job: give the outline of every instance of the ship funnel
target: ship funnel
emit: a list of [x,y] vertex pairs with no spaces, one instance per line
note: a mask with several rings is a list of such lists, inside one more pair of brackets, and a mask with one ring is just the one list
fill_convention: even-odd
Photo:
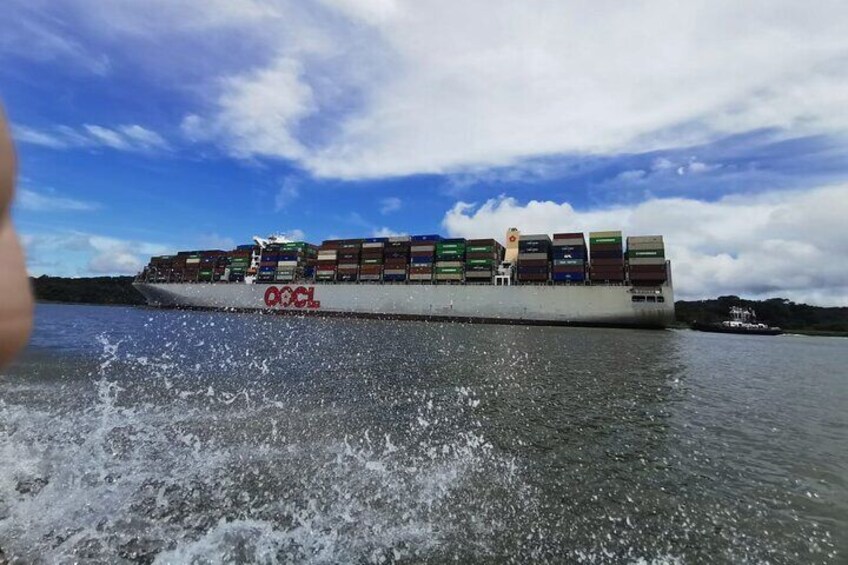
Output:
[[517,263],[519,246],[520,231],[516,228],[509,228],[506,233],[504,262],[515,264]]

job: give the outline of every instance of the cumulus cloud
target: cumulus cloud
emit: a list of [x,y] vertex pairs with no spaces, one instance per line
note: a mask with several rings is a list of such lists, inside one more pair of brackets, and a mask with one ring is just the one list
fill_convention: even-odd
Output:
[[[789,134],[846,132],[848,119],[842,110],[848,91],[848,68],[838,63],[848,54],[848,10],[836,2],[815,9],[787,0],[765,5],[724,1],[707,2],[553,3],[493,3],[482,0],[417,2],[323,0],[333,18],[304,18],[301,42],[270,43],[268,50],[277,56],[247,72],[227,77],[216,85],[217,97],[208,111],[186,117],[185,129],[218,141],[236,156],[267,156],[297,161],[319,176],[361,178],[422,173],[446,173],[470,167],[506,165],[539,155],[636,152],[707,142],[730,134],[774,127]],[[321,35],[323,49],[313,49],[317,35]],[[699,173],[697,163],[682,172]],[[338,96],[339,91],[355,93],[355,97]]]
[[289,57],[281,57],[270,67],[227,78],[221,82],[213,118],[204,118],[193,114],[185,117],[182,123],[183,132],[190,138],[197,140],[221,139],[235,155],[242,157],[257,156],[271,156],[297,160],[304,156],[304,148],[297,136],[297,128],[301,120],[314,111],[314,102],[311,87],[301,79],[303,68],[297,60]]
[[70,198],[62,196],[53,192],[40,192],[30,189],[22,188],[17,190],[16,194],[15,205],[18,209],[41,212],[52,211],[91,211],[100,208],[97,203]]
[[392,229],[384,226],[385,227],[374,228],[372,231],[372,237],[396,237],[408,235],[406,232],[399,232]]
[[172,252],[175,247],[149,242],[123,239],[75,231],[60,232],[22,233],[21,240],[26,252],[28,269],[31,275],[49,274],[60,276],[131,275],[138,273],[151,256]]
[[822,304],[848,305],[848,223],[848,185],[837,185],[801,192],[768,192],[753,196],[733,196],[710,202],[684,198],[657,198],[631,206],[615,206],[586,211],[576,210],[567,202],[533,201],[522,204],[515,199],[505,196],[487,201],[481,205],[459,202],[443,216],[443,225],[450,235],[469,237],[501,237],[510,226],[534,233],[565,231],[623,230],[626,235],[664,234],[668,256],[671,260],[677,297],[698,298],[730,293],[754,297],[776,296]]
[[[318,176],[357,179],[421,173],[445,173],[514,165],[535,156],[631,153],[704,143],[740,132],[773,128],[787,135],[846,133],[848,116],[843,110],[848,91],[848,67],[842,63],[848,53],[848,11],[840,1],[824,0],[813,8],[791,0],[740,3],[727,0],[682,3],[671,0],[620,2],[492,2],[485,0],[322,0],[307,3],[294,0],[153,0],[144,3],[68,0],[57,17],[32,18],[23,1],[15,0],[17,18],[43,27],[61,52],[76,40],[56,20],[72,22],[75,34],[90,34],[100,46],[121,46],[124,56],[155,77],[181,78],[189,92],[201,93],[182,121],[183,132],[193,140],[214,142],[238,158],[268,157],[294,161]],[[107,132],[84,132],[110,146],[124,143]],[[43,145],[68,142],[29,133]]]
[[287,231],[278,232],[278,234],[282,236],[291,241],[302,241],[306,240],[306,235],[304,231],[297,228],[286,230]]
[[148,152],[166,150],[170,147],[168,143],[159,133],[136,124],[121,125],[112,128],[91,124],[84,124],[80,129],[62,125],[42,130],[26,126],[14,126],[13,131],[13,137],[20,143],[32,144],[55,149],[68,149],[105,147],[121,151]]

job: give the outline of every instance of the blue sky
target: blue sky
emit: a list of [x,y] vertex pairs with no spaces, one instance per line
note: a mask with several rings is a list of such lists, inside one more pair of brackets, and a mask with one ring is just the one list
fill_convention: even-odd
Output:
[[674,261],[678,293],[685,298],[735,292],[749,296],[782,296],[824,304],[848,304],[848,232],[842,219],[848,211],[848,96],[846,74],[848,9],[835,1],[800,7],[790,3],[663,3],[566,3],[406,2],[389,0],[243,1],[154,0],[146,3],[114,3],[97,0],[56,2],[11,0],[7,12],[13,28],[0,43],[0,95],[13,127],[20,158],[19,196],[13,214],[26,248],[31,272],[77,276],[134,272],[152,253],[250,242],[251,236],[284,231],[317,243],[328,237],[430,232],[498,236],[513,223],[530,232],[576,229],[623,229],[628,233],[664,233]]

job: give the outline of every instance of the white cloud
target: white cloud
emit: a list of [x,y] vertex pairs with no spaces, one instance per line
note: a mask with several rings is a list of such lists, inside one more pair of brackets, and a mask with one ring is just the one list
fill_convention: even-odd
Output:
[[17,142],[38,145],[58,149],[62,149],[67,147],[68,143],[64,136],[54,133],[50,133],[31,128],[24,126],[15,126],[13,129],[13,136]]
[[287,57],[281,57],[270,67],[226,79],[221,84],[221,93],[216,102],[215,118],[205,119],[195,115],[186,116],[182,124],[183,131],[191,140],[222,139],[227,147],[237,156],[246,157],[255,155],[299,159],[305,156],[305,149],[297,137],[297,128],[301,120],[313,112],[315,107],[311,88],[301,80],[302,66],[297,60]]
[[4,17],[13,24],[5,27],[0,43],[0,55],[8,55],[25,59],[39,63],[50,62],[57,62],[65,66],[71,66],[99,76],[107,75],[111,68],[110,58],[104,54],[96,53],[89,49],[75,37],[73,33],[61,19],[38,13],[37,3],[30,0],[4,0]]
[[387,227],[381,227],[379,228],[374,228],[372,231],[372,237],[395,237],[409,235],[405,232],[398,232]]
[[[717,0],[712,2],[557,3],[553,2],[494,3],[482,0],[417,2],[323,0],[335,17],[318,18],[290,12],[308,32],[293,44],[290,37],[267,43],[274,60],[219,82],[215,102],[205,117],[188,116],[183,124],[188,132],[200,130],[239,157],[266,156],[295,160],[319,176],[365,178],[505,165],[538,155],[634,152],[706,142],[726,135],[762,128],[781,128],[789,135],[848,131],[848,115],[843,110],[848,94],[848,67],[839,63],[848,53],[848,9],[835,1],[814,8],[786,0],[765,5]],[[315,36],[321,36],[323,49],[314,49]],[[262,20],[251,20],[249,25],[262,26]]]
[[402,199],[395,197],[389,197],[380,200],[380,213],[384,215],[389,214],[398,210],[402,207]]
[[197,240],[197,246],[203,249],[212,249],[229,250],[235,248],[236,244],[234,239],[229,237],[223,236],[217,233],[208,233],[200,236]]
[[28,269],[31,275],[48,274],[58,276],[135,275],[146,264],[150,256],[173,252],[176,247],[150,242],[123,239],[76,231],[65,232],[22,233],[21,240],[26,252]]
[[300,184],[295,178],[286,178],[281,182],[280,187],[275,196],[275,211],[280,211],[286,208],[295,200],[300,196]]
[[306,235],[304,231],[300,229],[293,229],[281,232],[279,234],[292,241],[302,241],[306,240]]
[[95,203],[61,196],[52,192],[42,193],[26,188],[21,188],[17,190],[15,203],[16,207],[23,210],[36,211],[90,211],[98,209],[99,205]]
[[626,182],[640,180],[646,176],[647,172],[643,170],[639,169],[634,169],[621,172],[616,177],[617,180],[625,181]]
[[164,138],[160,135],[153,131],[136,124],[119,126],[118,130],[122,133],[124,137],[138,148],[149,149],[167,149],[168,145]]
[[169,144],[160,134],[136,124],[122,125],[112,128],[91,124],[85,124],[80,128],[76,129],[68,126],[62,125],[46,130],[41,130],[25,126],[13,126],[13,136],[17,142],[38,145],[55,149],[91,148],[104,147],[122,151],[149,152],[169,149]]
[[801,192],[771,192],[753,196],[727,197],[713,203],[685,198],[652,199],[633,206],[618,206],[578,212],[568,202],[532,201],[522,205],[513,198],[503,197],[485,202],[481,206],[460,202],[444,215],[443,225],[452,236],[501,238],[509,226],[535,233],[621,229],[628,235],[663,234],[672,264],[676,293],[679,298],[698,298],[730,293],[755,297],[776,296],[822,304],[848,305],[848,190],[848,184]]

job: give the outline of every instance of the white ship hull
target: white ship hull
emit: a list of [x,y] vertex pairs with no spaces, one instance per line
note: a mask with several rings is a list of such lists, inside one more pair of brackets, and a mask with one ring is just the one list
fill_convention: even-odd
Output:
[[672,286],[666,285],[645,290],[628,286],[536,285],[509,286],[422,284],[285,284],[199,283],[136,283],[136,287],[153,306],[230,310],[257,310],[306,315],[336,315],[404,319],[435,319],[493,323],[605,326],[662,328],[674,321],[674,300]]

